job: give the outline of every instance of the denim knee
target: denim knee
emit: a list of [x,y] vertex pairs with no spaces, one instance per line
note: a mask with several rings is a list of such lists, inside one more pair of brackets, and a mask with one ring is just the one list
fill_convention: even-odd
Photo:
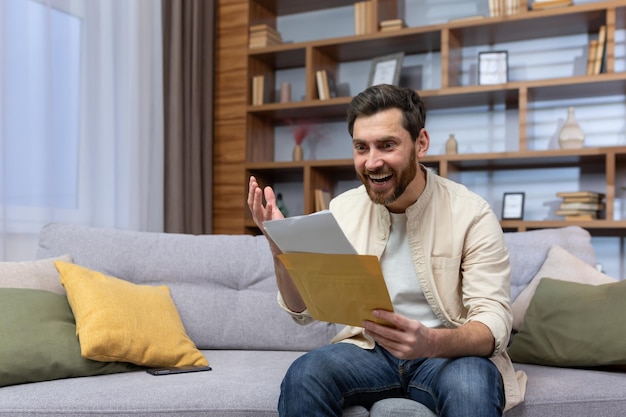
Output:
[[489,359],[480,357],[462,357],[464,358],[448,359],[438,358],[426,360],[420,367],[410,385],[411,397],[427,405],[441,416],[457,416],[462,415],[467,417],[474,416],[478,417],[501,416],[504,405],[504,399],[503,386],[500,374],[496,367]]

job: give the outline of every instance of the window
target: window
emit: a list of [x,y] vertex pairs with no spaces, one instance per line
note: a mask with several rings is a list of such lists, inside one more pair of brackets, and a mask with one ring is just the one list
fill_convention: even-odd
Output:
[[81,18],[69,7],[73,3],[68,1],[48,0],[45,4],[34,0],[0,0],[0,27],[5,26],[0,38],[0,98],[0,203],[4,204],[5,216],[11,220],[25,221],[34,220],[38,208],[55,209],[76,209],[78,202],[78,162],[80,123],[81,49]]

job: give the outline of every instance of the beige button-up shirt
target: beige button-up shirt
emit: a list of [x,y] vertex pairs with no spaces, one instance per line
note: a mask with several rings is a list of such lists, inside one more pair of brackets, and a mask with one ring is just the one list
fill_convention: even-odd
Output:
[[[427,170],[427,180],[425,190],[415,203],[407,209],[407,232],[413,260],[420,285],[429,304],[435,314],[447,328],[455,328],[468,321],[478,321],[486,325],[491,331],[495,340],[495,349],[490,359],[494,362],[503,377],[507,410],[523,401],[527,376],[522,372],[515,372],[506,350],[511,331],[512,315],[510,304],[510,269],[508,253],[499,221],[487,202],[464,186],[443,178]],[[358,253],[381,257],[389,237],[391,222],[388,210],[382,205],[372,203],[363,185],[342,194],[331,201],[330,209],[343,231]],[[373,348],[374,341],[365,335],[362,328],[347,326],[332,341],[354,343],[364,348]],[[290,312],[296,321],[304,324],[313,320],[306,311],[301,313]],[[279,294],[279,303],[286,308]]]

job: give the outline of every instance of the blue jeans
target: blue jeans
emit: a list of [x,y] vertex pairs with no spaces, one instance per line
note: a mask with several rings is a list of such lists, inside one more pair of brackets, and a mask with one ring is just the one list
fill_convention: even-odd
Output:
[[424,404],[440,416],[486,417],[502,416],[505,401],[502,380],[498,370],[489,359],[478,357],[467,357],[452,359],[437,358],[409,360],[400,360],[378,345],[372,350],[363,349],[350,343],[339,343],[325,346],[307,353],[296,360],[289,369],[282,383],[278,407],[279,415],[283,417],[319,417],[340,416],[346,406],[359,405],[369,408],[378,400],[394,397],[409,398]]

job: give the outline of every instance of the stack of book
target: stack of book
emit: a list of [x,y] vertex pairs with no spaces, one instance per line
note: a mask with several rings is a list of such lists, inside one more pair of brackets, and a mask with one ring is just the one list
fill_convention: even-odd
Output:
[[489,16],[494,17],[512,15],[523,12],[527,10],[527,0],[489,0]]
[[606,26],[602,25],[599,30],[597,39],[593,39],[589,41],[587,67],[586,75],[592,75],[601,73],[603,69],[603,64],[605,55],[606,33]]
[[373,19],[374,14],[372,8],[374,7],[372,2],[368,0],[362,0],[354,3],[354,12],[355,34],[358,35],[375,32],[377,28],[372,28],[371,26]]
[[406,24],[403,19],[392,19],[388,20],[385,20],[380,22],[379,26],[381,32],[392,31],[401,29],[406,27]]
[[590,191],[579,191],[575,192],[558,192],[557,196],[562,198],[562,202],[559,209],[555,213],[560,216],[565,216],[565,220],[580,221],[598,219],[600,211],[604,210],[604,204],[603,202],[604,194]]
[[249,31],[249,49],[257,48],[266,47],[282,43],[282,38],[279,32],[270,26],[266,24],[259,24],[250,26]]
[[532,10],[542,10],[556,7],[571,6],[574,2],[571,0],[534,0],[532,6]]

